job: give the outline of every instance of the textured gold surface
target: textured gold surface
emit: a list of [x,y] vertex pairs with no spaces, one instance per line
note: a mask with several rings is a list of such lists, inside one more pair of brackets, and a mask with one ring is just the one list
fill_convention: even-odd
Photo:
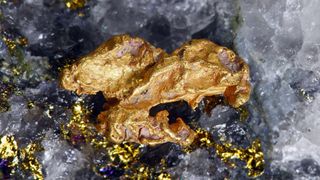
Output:
[[99,122],[98,129],[112,141],[118,143],[126,141],[152,145],[167,142],[173,142],[185,146],[190,145],[195,137],[195,133],[184,122],[180,117],[175,123],[169,124],[166,110],[158,112],[155,117],[148,116],[150,108],[159,104],[184,100],[194,109],[204,96],[223,95],[230,105],[238,107],[247,101],[250,93],[249,74],[249,69],[242,59],[235,55],[232,51],[206,40],[193,40],[186,43],[169,55],[162,50],[154,47],[140,38],[134,38],[127,35],[121,35],[114,37],[103,44],[96,50],[80,59],[72,65],[65,68],[62,73],[61,84],[65,89],[74,91],[78,94],[94,94],[101,91],[108,101],[116,99],[113,103],[106,103],[106,110],[99,115]]
[[[114,144],[108,143],[106,139],[98,139],[95,133],[96,132],[91,130],[91,124],[87,122],[86,117],[89,112],[84,105],[84,103],[80,98],[72,107],[73,116],[71,116],[71,120],[67,127],[72,130],[64,132],[64,134],[70,133],[68,139],[72,139],[73,134],[74,135],[80,134],[84,136],[85,141],[90,143],[95,147],[106,149],[109,158],[112,164],[119,164],[123,168],[127,170],[123,177],[130,179],[146,179],[151,177],[155,177],[158,179],[164,179],[166,180],[171,179],[170,174],[165,173],[166,168],[165,162],[162,162],[161,168],[163,166],[162,172],[158,175],[154,176],[154,169],[148,167],[143,164],[139,163],[140,153],[143,146],[132,143],[125,142],[118,144]],[[204,130],[199,129],[195,131],[195,140],[189,148],[185,150],[188,152],[200,147],[205,148],[214,148],[217,156],[224,162],[231,167],[236,167],[235,158],[246,163],[244,168],[248,170],[247,173],[249,177],[256,177],[260,175],[264,172],[264,156],[262,151],[260,142],[257,140],[253,141],[251,146],[245,149],[237,147],[227,142],[216,143],[208,132]]]

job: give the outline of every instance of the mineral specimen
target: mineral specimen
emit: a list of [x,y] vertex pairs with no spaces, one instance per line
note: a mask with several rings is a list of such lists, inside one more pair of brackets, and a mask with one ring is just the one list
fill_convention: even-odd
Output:
[[[253,140],[260,139],[265,161],[264,172],[258,179],[320,179],[320,141],[319,137],[320,73],[319,53],[320,35],[319,0],[200,0],[150,0],[146,1],[128,0],[24,0],[0,0],[0,137],[14,137],[19,149],[27,147],[30,142],[41,142],[45,150],[36,155],[42,167],[44,179],[101,179],[103,173],[110,179],[125,173],[121,166],[111,166],[114,162],[104,156],[102,152],[96,150],[95,146],[102,147],[113,144],[100,141],[91,142],[91,127],[83,130],[83,123],[90,122],[96,123],[95,117],[101,111],[104,100],[100,93],[94,96],[88,95],[81,96],[84,108],[94,112],[94,119],[81,119],[78,109],[75,114],[71,109],[80,107],[75,102],[79,97],[56,86],[58,80],[56,74],[57,69],[67,64],[68,60],[77,58],[91,51],[106,39],[116,34],[127,33],[145,39],[153,45],[171,52],[184,42],[196,38],[205,38],[232,49],[250,65],[250,74],[252,89],[250,100],[244,107],[249,113],[242,122],[238,111],[225,103],[207,107],[205,112],[200,111],[206,99],[199,104],[196,115],[183,111],[184,107],[168,109],[170,122],[179,117],[192,128],[199,127],[209,132],[216,144],[231,143],[233,148],[246,150],[251,147]],[[226,161],[238,163],[236,168],[231,168],[215,153],[216,148],[198,149],[191,153],[183,153],[177,144],[167,143],[147,148],[148,157],[144,159],[150,169],[163,158],[168,161],[169,167],[164,168],[170,173],[173,179],[252,179],[246,175],[246,160],[234,159]],[[19,166],[10,173],[11,160],[0,156],[0,178],[23,179],[33,179],[29,170],[25,171]],[[25,37],[29,43],[24,46],[19,37]],[[61,128],[65,126],[69,133],[67,139]],[[170,155],[164,155],[164,149],[170,149]],[[98,164],[101,174],[93,170]],[[152,108],[167,107],[166,103]],[[149,116],[155,116],[156,112],[150,111]],[[163,147],[168,144],[176,148]],[[73,138],[71,146],[68,138]],[[88,100],[93,98],[99,102]],[[97,129],[92,125],[92,131]],[[90,109],[93,102],[94,108]]]
[[62,87],[80,94],[94,94],[101,91],[107,100],[105,111],[98,116],[99,123],[97,127],[101,133],[106,134],[111,141],[118,143],[127,141],[153,145],[168,142],[173,142],[184,146],[192,144],[195,135],[194,131],[179,117],[174,123],[169,123],[168,117],[169,113],[165,110],[158,112],[154,117],[149,115],[149,109],[159,104],[184,100],[194,109],[195,109],[204,96],[223,95],[228,103],[237,108],[249,99],[250,92],[249,75],[249,69],[247,64],[230,50],[224,47],[219,46],[207,40],[193,40],[184,44],[170,55],[139,38],[134,38],[127,35],[119,35],[110,39],[93,52],[81,58],[74,64],[66,67],[62,72],[61,83]]

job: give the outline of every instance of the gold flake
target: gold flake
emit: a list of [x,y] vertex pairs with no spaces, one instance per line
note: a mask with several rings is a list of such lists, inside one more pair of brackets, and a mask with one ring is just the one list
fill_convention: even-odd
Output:
[[29,109],[32,109],[35,105],[33,101],[28,101],[27,106]]
[[87,1],[85,0],[65,0],[65,3],[66,7],[72,10],[74,10],[82,8],[86,5]]
[[156,178],[159,180],[171,180],[172,179],[170,174],[166,173],[162,173]]

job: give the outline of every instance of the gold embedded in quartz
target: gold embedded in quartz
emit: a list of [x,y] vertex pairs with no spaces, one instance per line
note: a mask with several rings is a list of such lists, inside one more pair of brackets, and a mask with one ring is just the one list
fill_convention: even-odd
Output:
[[120,161],[120,163],[125,165],[125,168],[129,168],[130,163],[131,163],[136,160],[137,160],[138,156],[139,155],[141,146],[138,146],[131,143],[124,143],[120,144],[115,144],[110,148],[108,150],[108,154],[111,161]]
[[5,43],[11,55],[12,53],[13,55],[14,50],[16,49],[17,45],[15,41],[10,39],[6,37],[2,37],[3,42]]
[[9,162],[8,167],[12,168],[11,169],[11,174],[13,174],[15,169],[19,166],[22,170],[28,171],[32,174],[33,178],[37,180],[41,180],[43,179],[43,175],[41,170],[42,166],[41,165],[38,161],[35,156],[35,153],[41,150],[40,146],[32,143],[28,145],[24,148],[19,149],[16,141],[14,137],[15,136],[8,135],[2,137],[0,143],[0,158],[8,161]]
[[[83,136],[84,134],[85,141],[91,143],[94,147],[106,149],[109,158],[112,163],[119,163],[121,167],[132,173],[129,174],[125,173],[124,177],[131,179],[136,179],[138,178],[143,179],[151,177],[154,170],[141,164],[133,166],[133,164],[137,163],[139,160],[141,149],[144,145],[138,145],[133,143],[125,142],[114,144],[108,143],[108,139],[101,139],[91,128],[92,125],[85,119],[89,111],[84,105],[84,103],[80,98],[72,107],[73,114],[69,123],[67,126],[73,132],[77,132],[78,129]],[[260,176],[264,171],[264,155],[261,148],[261,144],[259,140],[254,140],[250,146],[246,148],[239,148],[227,142],[216,143],[212,138],[209,132],[198,128],[195,132],[195,138],[191,146],[187,147],[185,152],[190,152],[196,148],[208,148],[206,149],[214,148],[217,156],[224,162],[231,167],[237,167],[233,159],[237,159],[245,162],[246,166],[244,167],[247,171],[248,176],[253,177]],[[165,162],[161,162],[162,172],[155,178],[160,179],[171,179],[170,174],[165,172]],[[63,130],[63,134],[67,135],[68,131]]]
[[170,174],[166,173],[160,173],[162,174],[158,175],[157,180],[171,180],[172,179]]
[[[140,154],[141,150],[144,146],[135,143],[125,142],[117,144],[113,144],[109,142],[104,136],[102,137],[95,131],[94,131],[92,123],[89,122],[87,116],[90,111],[84,104],[83,99],[79,99],[71,106],[72,114],[69,123],[61,129],[63,136],[73,144],[78,145],[76,141],[72,139],[75,136],[82,136],[84,141],[91,144],[95,149],[105,150],[111,163],[112,164],[116,164],[119,168],[123,168],[125,171],[124,178],[129,179],[147,179],[153,176],[154,170],[145,165],[146,164],[139,163]],[[162,168],[159,175],[158,179],[167,179],[171,176],[165,172],[165,163],[162,161],[161,166]],[[99,175],[99,172],[96,173]]]
[[72,10],[76,10],[77,9],[82,8],[86,5],[87,1],[88,0],[65,0],[65,3],[66,7]]
[[0,88],[0,112],[5,112],[9,110],[10,109],[10,105],[8,101],[8,99],[12,93],[13,93],[15,88],[10,84],[8,84],[4,83]]
[[9,136],[4,136],[1,138],[0,147],[0,155],[1,159],[5,159],[9,161],[9,167],[13,167],[12,168],[18,165],[19,160],[18,157],[18,147],[17,143],[14,138],[13,136],[7,135]]
[[197,135],[197,139],[195,141],[195,145],[198,146],[206,148],[214,148],[217,155],[217,156],[221,158],[221,160],[227,164],[232,167],[236,167],[236,165],[233,161],[234,159],[238,159],[246,163],[245,169],[247,169],[248,173],[247,171],[248,176],[252,177],[256,177],[262,175],[264,171],[264,165],[265,165],[263,152],[261,148],[261,142],[258,140],[254,140],[250,146],[246,148],[240,148],[236,147],[229,143],[225,142],[221,144],[215,143],[212,138],[209,132],[199,129],[197,130],[196,131]]
[[61,84],[63,88],[74,91],[78,94],[94,94],[102,91],[107,101],[113,103],[106,103],[106,109],[98,117],[99,123],[97,127],[100,132],[104,134],[112,141],[118,143],[126,141],[152,145],[168,142],[178,143],[183,146],[191,145],[195,137],[195,132],[180,118],[170,125],[168,118],[169,113],[165,110],[158,112],[155,117],[149,116],[149,109],[159,104],[184,100],[194,109],[205,96],[223,95],[230,105],[238,107],[248,101],[250,93],[249,68],[244,61],[227,48],[219,46],[207,40],[193,40],[186,43],[169,55],[162,50],[154,47],[147,42],[139,38],[134,38],[127,35],[120,35],[112,38],[104,43],[93,52],[81,58],[75,63],[63,69],[61,79]]
[[39,162],[35,156],[35,153],[42,150],[41,146],[37,144],[32,143],[27,146],[28,147],[23,148],[18,152],[20,152],[21,166],[23,170],[30,171],[33,176],[34,179],[39,180],[43,180],[44,178],[41,170],[42,168],[41,164]]
[[20,36],[20,37],[14,39],[12,38],[7,37],[4,32],[4,34],[0,35],[0,39],[3,41],[7,48],[10,54],[10,55],[14,55],[18,52],[16,51],[18,47],[22,47],[27,45],[28,43],[28,39],[24,37]]
[[261,148],[261,144],[259,140],[254,140],[256,141],[253,141],[251,146],[247,148],[246,149],[233,147],[232,144],[228,143],[222,144],[224,145],[218,145],[220,144],[215,145],[217,155],[226,163],[233,167],[235,164],[231,162],[229,161],[233,159],[238,159],[247,163],[245,168],[248,170],[247,175],[251,177],[256,177],[261,175],[264,171],[264,158],[263,153]]

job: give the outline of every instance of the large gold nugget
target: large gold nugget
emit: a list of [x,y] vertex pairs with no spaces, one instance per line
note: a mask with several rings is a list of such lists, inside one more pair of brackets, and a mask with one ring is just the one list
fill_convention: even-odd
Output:
[[169,142],[173,142],[184,146],[191,145],[196,133],[179,117],[174,124],[169,124],[167,110],[161,111],[154,117],[149,116],[149,109],[159,104],[184,100],[194,109],[204,96],[223,95],[231,106],[238,107],[248,101],[250,94],[249,69],[247,64],[230,50],[224,47],[219,46],[207,40],[193,40],[181,46],[170,55],[139,38],[133,38],[127,35],[120,35],[114,37],[103,44],[99,48],[63,70],[60,84],[66,89],[74,91],[79,94],[93,94],[102,91],[106,99],[116,98],[118,102],[113,104],[107,104],[107,109],[98,116],[99,123],[97,127],[100,132],[105,134],[112,141],[117,143],[128,141],[151,145]]

